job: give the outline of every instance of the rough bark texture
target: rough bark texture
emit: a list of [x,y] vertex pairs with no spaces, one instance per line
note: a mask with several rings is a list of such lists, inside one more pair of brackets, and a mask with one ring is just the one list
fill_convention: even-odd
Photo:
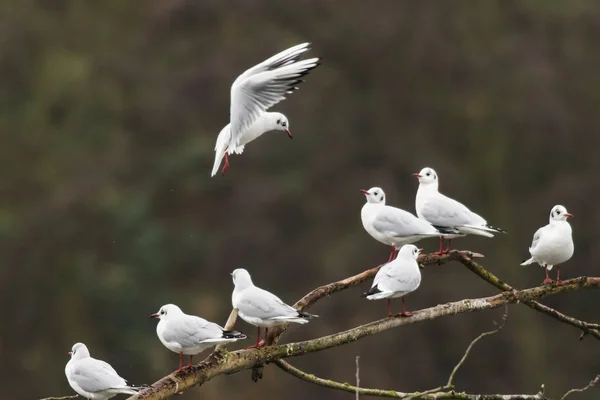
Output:
[[[266,363],[340,346],[389,329],[462,313],[481,311],[500,307],[507,304],[522,303],[532,308],[599,338],[596,324],[590,324],[565,315],[535,301],[546,296],[588,288],[598,288],[600,284],[600,277],[582,277],[564,281],[562,285],[553,284],[521,290],[517,290],[506,284],[473,261],[474,254],[467,252],[454,251],[447,255],[424,255],[418,261],[424,265],[441,264],[451,260],[458,261],[482,278],[504,292],[493,296],[474,299],[466,299],[416,311],[411,318],[396,316],[375,321],[341,332],[305,341],[280,345],[276,344],[285,328],[276,330],[269,336],[269,342],[275,344],[261,348],[229,352],[224,348],[217,349],[203,361],[179,373],[169,375],[128,399],[163,399],[194,386],[201,385],[218,375],[234,373],[246,369],[259,368]],[[495,394],[487,395],[459,393],[452,390],[448,391],[413,393],[405,393],[374,389],[359,389],[365,391],[377,391],[368,394],[390,397],[421,399],[486,399],[493,400],[544,399],[543,392],[533,395],[505,395]],[[380,267],[378,266],[355,276],[317,288],[309,293],[296,303],[297,309],[305,309],[324,297],[362,282],[374,276]],[[310,375],[297,370],[285,363],[278,363],[279,367],[284,369],[296,376],[303,375],[303,380]],[[235,313],[231,314],[226,327],[231,328],[235,321]],[[353,391],[355,387],[348,385]]]

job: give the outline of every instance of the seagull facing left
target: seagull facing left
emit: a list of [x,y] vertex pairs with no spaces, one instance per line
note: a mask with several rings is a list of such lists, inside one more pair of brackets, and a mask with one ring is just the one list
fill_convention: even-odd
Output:
[[[319,317],[302,311],[299,311],[283,302],[279,297],[267,291],[257,287],[253,283],[251,277],[247,270],[239,268],[235,270],[231,273],[234,285],[234,289],[232,295],[232,307],[238,310],[238,315],[246,322],[257,327],[258,329],[256,344],[247,348],[257,348],[266,344],[268,328],[283,325],[287,323],[295,323],[304,324],[309,322],[309,319]],[[265,340],[260,341],[261,327],[265,327]]]
[[573,216],[571,215],[564,206],[557,205],[552,208],[549,218],[549,224],[537,230],[533,237],[532,243],[529,249],[531,258],[522,262],[521,265],[528,265],[534,262],[545,268],[546,275],[543,284],[548,284],[553,282],[547,273],[555,264],[557,267],[557,283],[561,285],[560,276],[560,265],[570,259],[574,252],[574,245],[572,237],[572,229],[567,219]]
[[183,369],[182,365],[183,355],[189,355],[189,364],[184,368],[191,368],[193,356],[213,346],[234,342],[240,339],[245,339],[246,335],[236,331],[231,331],[225,330],[217,324],[196,316],[186,314],[177,306],[173,304],[168,304],[161,307],[158,313],[153,314],[149,317],[161,319],[157,325],[157,336],[164,346],[175,353],[179,353],[179,369],[175,372],[179,372]]
[[245,145],[265,133],[274,130],[284,131],[292,139],[288,120],[282,113],[267,112],[268,109],[285,99],[287,94],[291,94],[298,89],[297,85],[303,82],[302,77],[308,74],[319,65],[319,58],[312,58],[304,60],[299,60],[300,56],[310,49],[310,43],[303,43],[283,51],[247,70],[236,79],[231,88],[230,123],[223,128],[217,138],[215,149],[215,159],[211,176],[215,176],[224,157],[225,163],[222,172],[224,176],[229,166],[229,154],[242,154]]
[[[471,234],[489,237],[493,237],[497,233],[507,233],[503,230],[489,225],[484,218],[473,212],[463,204],[446,196],[438,191],[439,182],[437,173],[432,168],[425,167],[419,173],[412,174],[419,179],[419,187],[416,196],[415,206],[418,217],[425,220],[439,230],[453,228],[457,230],[458,234],[440,236],[440,249],[438,254],[444,254],[450,252],[450,243],[452,238]],[[446,250],[442,250],[444,238],[448,238],[448,246]]]
[[68,354],[72,356],[65,368],[65,373],[69,384],[77,393],[85,398],[95,400],[104,400],[109,399],[118,394],[135,394],[142,388],[128,385],[126,380],[119,376],[112,366],[105,362],[91,357],[87,347],[82,343],[76,343]]

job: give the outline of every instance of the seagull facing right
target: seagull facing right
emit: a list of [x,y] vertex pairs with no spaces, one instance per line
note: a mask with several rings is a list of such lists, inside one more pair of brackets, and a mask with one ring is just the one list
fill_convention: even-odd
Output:
[[547,273],[555,264],[557,267],[557,283],[561,285],[560,276],[560,265],[570,259],[574,252],[574,244],[572,238],[572,229],[567,219],[573,215],[568,213],[565,207],[561,205],[557,205],[552,208],[549,218],[549,224],[537,230],[534,235],[532,243],[529,250],[532,257],[522,262],[521,265],[528,265],[534,262],[545,268],[546,275],[542,284],[548,284],[553,282]]
[[[446,235],[440,236],[440,247],[439,254],[449,253],[450,249],[450,242],[453,237],[463,236],[467,234],[472,234],[489,237],[493,237],[495,233],[507,233],[503,230],[489,225],[482,217],[468,209],[465,205],[440,193],[438,190],[439,183],[437,174],[432,168],[426,167],[419,172],[412,174],[418,178],[420,184],[417,193],[415,206],[418,217],[423,219],[430,223],[437,229],[444,229],[453,228],[458,231],[459,235]],[[443,246],[444,237],[448,238],[448,246],[446,250],[442,250]]]
[[[384,191],[378,187],[374,187],[368,190],[361,189],[360,191],[365,195],[366,201],[361,210],[361,218],[364,229],[376,240],[392,247],[388,262],[392,261],[398,255],[398,250],[402,245],[416,242],[424,238],[440,236],[442,233],[425,220],[417,218],[412,214],[404,210],[386,205],[386,199]],[[444,233],[458,232],[454,230],[444,230]]]
[[[234,285],[234,289],[232,295],[232,302],[233,308],[238,309],[238,315],[246,322],[257,327],[258,329],[256,344],[247,348],[257,348],[265,345],[268,332],[268,328],[283,325],[289,322],[302,324],[309,323],[308,319],[319,316],[297,310],[286,304],[279,298],[273,294],[254,285],[250,275],[247,270],[239,268],[235,270],[231,273]],[[260,335],[261,327],[265,327],[265,340],[260,341]]]
[[118,394],[136,394],[141,388],[128,385],[126,380],[119,376],[117,372],[106,362],[91,357],[87,347],[82,343],[76,343],[69,354],[71,357],[65,368],[65,373],[70,386],[80,395],[85,398],[95,400],[106,400],[111,398]]
[[246,335],[236,331],[225,330],[217,324],[196,316],[186,314],[177,306],[173,304],[168,304],[162,306],[158,312],[149,317],[161,319],[157,325],[157,336],[164,346],[175,353],[179,353],[179,367],[178,372],[184,369],[182,366],[183,355],[189,355],[189,363],[185,368],[188,368],[192,365],[193,356],[213,346],[221,344],[225,344],[246,338]]
[[402,297],[402,312],[399,316],[409,317],[414,314],[405,310],[405,300],[404,296],[414,291],[419,287],[421,280],[421,273],[417,261],[420,251],[415,245],[405,245],[400,248],[397,258],[385,265],[377,272],[370,290],[360,297],[365,297],[369,300],[375,300],[387,298],[388,312],[388,317],[392,317],[391,306],[391,298]]
[[319,58],[312,58],[304,60],[299,60],[300,56],[310,49],[310,43],[304,43],[292,47],[277,54],[257,65],[247,70],[238,77],[231,86],[230,123],[225,126],[218,135],[215,148],[215,159],[211,176],[215,176],[224,157],[225,163],[222,172],[224,176],[229,166],[229,155],[234,153],[241,154],[246,144],[269,131],[276,130],[286,132],[288,136],[292,138],[287,118],[281,113],[266,112],[268,109],[286,98],[286,94],[290,94],[298,89],[297,85],[303,82],[302,77],[308,74],[319,65]]

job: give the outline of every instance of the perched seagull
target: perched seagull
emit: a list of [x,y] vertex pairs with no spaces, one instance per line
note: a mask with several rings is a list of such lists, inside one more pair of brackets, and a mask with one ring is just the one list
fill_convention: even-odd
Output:
[[[386,205],[386,200],[384,191],[378,187],[374,187],[368,190],[361,189],[360,191],[366,196],[366,202],[361,209],[361,218],[364,229],[375,239],[387,245],[392,247],[388,262],[392,261],[397,255],[399,249],[402,245],[416,242],[424,238],[440,236],[441,232],[426,221],[418,218],[412,214],[404,210]],[[443,230],[444,233],[458,233],[453,229]]]
[[[283,325],[290,322],[302,324],[309,323],[308,319],[318,317],[318,316],[297,310],[286,304],[279,298],[273,294],[254,285],[248,271],[244,269],[236,269],[231,274],[233,279],[234,287],[232,298],[232,304],[234,308],[238,309],[238,315],[246,322],[257,327],[258,329],[256,344],[247,348],[257,348],[263,346],[266,342],[268,332],[268,328]],[[260,342],[261,327],[265,327],[265,339]]]
[[[440,247],[439,254],[449,253],[450,249],[450,243],[452,238],[472,234],[489,237],[493,237],[497,233],[506,233],[505,231],[487,224],[486,220],[477,214],[471,211],[463,204],[442,194],[438,190],[439,183],[437,173],[431,168],[425,167],[418,173],[412,174],[418,178],[420,184],[416,196],[416,208],[417,216],[425,220],[430,223],[439,230],[444,229],[454,229],[458,231],[458,234],[440,236]],[[448,239],[448,246],[446,250],[443,250],[444,237]]]
[[223,157],[226,161],[221,174],[225,175],[229,165],[228,155],[235,153],[242,154],[245,145],[268,131],[277,130],[286,132],[288,136],[292,138],[287,118],[282,113],[267,112],[268,109],[286,98],[286,94],[291,94],[303,80],[299,78],[308,74],[319,65],[319,58],[312,58],[304,60],[299,60],[300,56],[310,49],[310,43],[303,43],[283,51],[247,70],[236,79],[231,88],[230,123],[223,128],[218,136],[215,148],[215,160],[211,176],[216,175]]
[[91,357],[87,347],[82,343],[76,343],[68,354],[72,357],[66,365],[65,370],[66,376],[71,387],[80,395],[85,398],[95,400],[104,400],[109,399],[118,394],[136,394],[141,388],[128,385],[126,380],[119,376],[112,366],[105,362]]
[[388,317],[392,317],[391,306],[391,298],[402,297],[402,312],[399,316],[409,317],[414,314],[405,310],[405,300],[404,296],[414,291],[419,287],[421,280],[421,273],[417,261],[420,251],[416,246],[409,244],[401,247],[399,251],[396,259],[383,266],[378,272],[375,277],[371,289],[360,297],[365,297],[369,300],[377,300],[387,298],[388,308]]
[[246,338],[246,335],[236,331],[231,331],[225,330],[217,324],[196,316],[186,314],[177,306],[173,304],[168,304],[161,307],[158,313],[153,314],[149,317],[161,319],[157,325],[157,336],[164,346],[175,353],[179,353],[179,368],[176,372],[182,371],[182,367],[183,355],[189,355],[189,363],[185,368],[189,368],[192,364],[193,356],[215,345],[224,344]]
[[531,258],[522,262],[521,265],[528,265],[537,262],[540,266],[545,267],[546,276],[542,284],[548,284],[553,282],[547,273],[555,264],[557,267],[557,283],[561,285],[560,276],[560,265],[570,259],[574,252],[574,244],[572,238],[572,229],[567,219],[573,215],[568,213],[565,207],[557,205],[552,208],[549,218],[549,224],[540,228],[535,232],[531,246],[529,248]]

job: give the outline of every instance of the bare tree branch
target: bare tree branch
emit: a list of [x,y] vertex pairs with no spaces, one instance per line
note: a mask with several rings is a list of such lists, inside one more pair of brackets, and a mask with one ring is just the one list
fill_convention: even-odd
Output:
[[38,400],[59,400],[74,399],[79,397],[79,395],[77,394],[75,395],[59,397],[49,397],[41,399]]
[[[544,305],[536,301],[524,301],[523,303],[535,310],[550,316],[559,321],[578,328],[582,330],[584,334],[579,338],[581,339],[588,333],[600,341],[600,324],[589,323],[566,315],[554,309]],[[515,289],[498,278],[493,274],[472,260],[468,252],[460,251],[453,251],[448,254],[448,259],[459,261],[475,274],[494,286],[499,289],[505,291],[513,291]]]
[[462,366],[468,357],[473,347],[477,342],[485,337],[493,335],[497,333],[502,330],[506,323],[508,315],[508,308],[505,304],[505,312],[502,317],[502,321],[501,324],[497,325],[497,328],[491,331],[485,332],[481,334],[473,340],[467,348],[462,358],[456,365],[450,375],[448,379],[447,383],[445,387],[450,388],[454,388],[453,381],[455,376],[460,367]]
[[360,393],[359,388],[360,384],[359,371],[360,373],[359,364],[360,356],[356,356],[356,361],[355,359],[356,365],[356,394],[355,399],[358,400],[359,400],[360,396]]
[[[466,299],[416,311],[411,318],[393,317],[376,321],[342,332],[306,341],[231,352],[224,350],[214,352],[204,361],[176,374],[171,374],[133,396],[129,399],[162,399],[196,385],[200,385],[218,375],[233,373],[272,361],[319,351],[346,344],[383,331],[397,327],[461,313],[480,311],[500,307],[506,304],[529,301],[558,293],[567,292],[585,288],[598,288],[600,284],[600,278],[595,277],[591,278],[582,277],[566,281],[560,286],[553,285],[541,286],[519,291],[505,292],[494,296],[475,299]],[[531,399],[531,397],[504,397],[508,399]],[[469,397],[428,397],[433,399],[440,398],[459,398],[469,399]],[[489,399],[504,399],[501,397],[489,397]]]
[[588,385],[583,388],[576,389],[572,389],[567,392],[562,396],[561,400],[564,400],[565,398],[573,393],[579,392],[583,392],[595,386],[599,383],[600,383],[600,375],[597,375]]
[[428,400],[447,399],[470,400],[543,400],[546,398],[540,393],[534,395],[516,394],[486,394],[488,395],[462,393],[451,391],[446,391],[441,387],[422,392],[403,393],[392,390],[371,389],[361,388],[346,383],[342,383],[317,377],[311,374],[306,373],[300,370],[283,360],[276,360],[275,364],[284,371],[302,380],[329,388],[364,395],[378,397],[395,398],[407,400]]

